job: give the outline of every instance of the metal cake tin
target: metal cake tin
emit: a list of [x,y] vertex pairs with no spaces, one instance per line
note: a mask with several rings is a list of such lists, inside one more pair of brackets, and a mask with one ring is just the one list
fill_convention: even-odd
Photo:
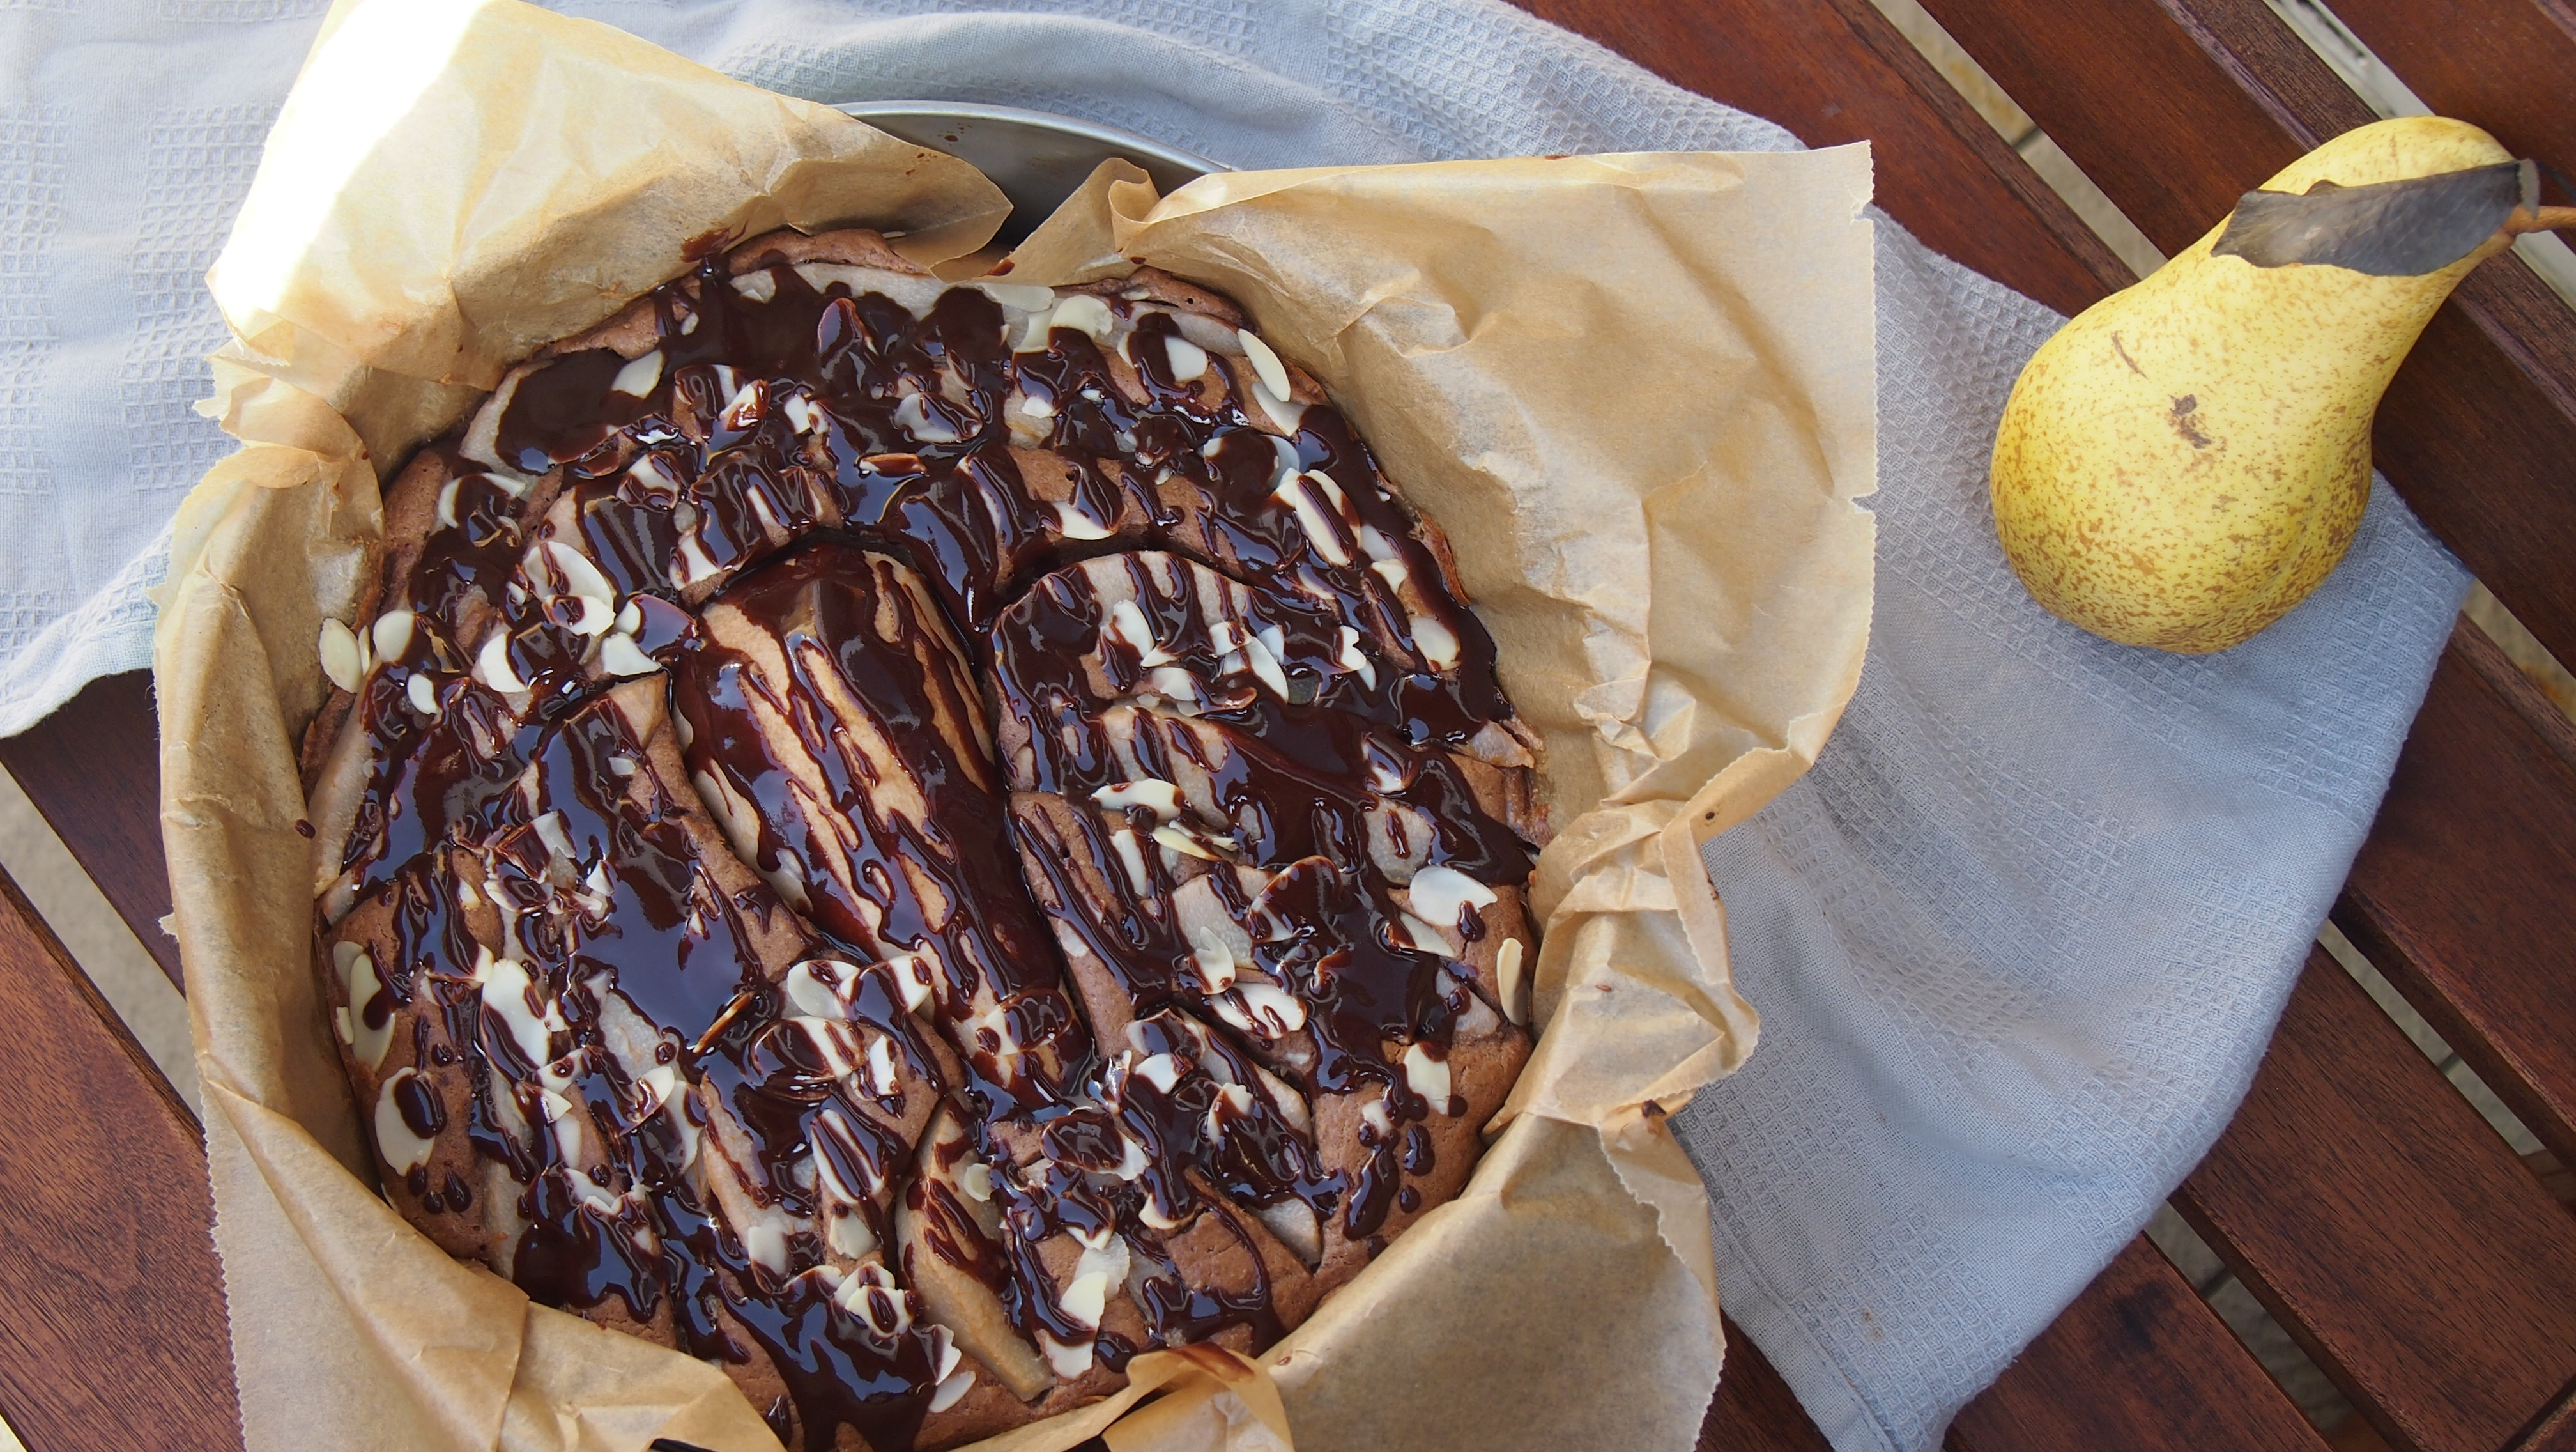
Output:
[[892,100],[838,104],[837,108],[906,141],[956,156],[986,173],[1012,201],[1014,211],[995,240],[1007,246],[1023,239],[1106,159],[1120,156],[1142,167],[1165,195],[1198,176],[1230,168],[1185,150],[1116,127],[1012,107],[957,102]]

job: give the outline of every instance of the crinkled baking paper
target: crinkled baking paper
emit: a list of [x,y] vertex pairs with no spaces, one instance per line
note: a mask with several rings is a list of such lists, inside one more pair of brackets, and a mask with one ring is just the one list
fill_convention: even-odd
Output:
[[[1140,1357],[1130,1393],[990,1444],[1054,1452],[1106,1427],[1119,1449],[1456,1449],[1689,1446],[1714,1386],[1722,1350],[1704,1192],[1662,1117],[1753,1050],[1757,1017],[1731,988],[1723,921],[1695,848],[1756,810],[1814,759],[1858,678],[1871,606],[1874,421],[1868,152],[1855,147],[1797,154],[1636,154],[1215,174],[1162,199],[1112,163],[1012,259],[1013,281],[1063,281],[1150,263],[1234,295],[1278,349],[1325,381],[1407,497],[1446,530],[1515,704],[1546,741],[1545,793],[1557,828],[1533,885],[1545,923],[1534,1001],[1543,1036],[1474,1179],[1256,1364],[1207,1350]],[[241,443],[182,506],[157,640],[164,829],[204,1095],[209,1159],[246,1440],[266,1449],[640,1449],[661,1436],[724,1452],[773,1452],[777,1443],[727,1378],[701,1362],[530,1303],[513,1284],[439,1251],[382,1202],[310,969],[312,911],[295,743],[326,692],[314,642],[377,566],[381,482],[525,355],[684,270],[693,244],[785,226],[874,225],[925,266],[969,257],[991,237],[1007,204],[979,173],[819,106],[750,88],[608,28],[505,0],[342,0],[298,79],[210,285],[231,328],[209,409]]]

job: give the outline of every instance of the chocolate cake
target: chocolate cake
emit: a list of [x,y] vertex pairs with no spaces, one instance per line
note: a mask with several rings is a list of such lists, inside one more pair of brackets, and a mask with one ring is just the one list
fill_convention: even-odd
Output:
[[1536,760],[1435,527],[1402,504],[1344,418],[1221,297],[1154,270],[1078,289],[936,281],[863,231],[755,238],[515,368],[458,432],[422,449],[387,491],[380,577],[319,643],[335,692],[306,737],[320,977],[388,1199],[427,1236],[555,1306],[724,1366],[790,1447],[936,1450],[1113,1392],[1137,1353],[1200,1341],[1257,1353],[1463,1182],[1525,1056]]

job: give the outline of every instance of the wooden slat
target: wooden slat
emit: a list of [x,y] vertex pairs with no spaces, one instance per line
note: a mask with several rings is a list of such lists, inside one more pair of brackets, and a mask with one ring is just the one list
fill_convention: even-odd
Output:
[[2075,1448],[2169,1449],[2175,1452],[2321,1452],[2327,1445],[2178,1271],[2142,1236],[2134,1241],[1988,1391],[1960,1413],[1945,1444],[1950,1452],[2060,1452]]
[[0,742],[0,759],[86,872],[176,986],[182,981],[177,945],[158,925],[172,907],[158,819],[157,731],[149,673],[137,671],[94,680],[64,706],[22,734]]
[[[2235,198],[2320,140],[2372,119],[2372,114],[2278,18],[2256,0],[2094,0],[2076,20],[2052,0],[1928,0],[1928,8],[2132,219],[2169,253],[2189,244],[2228,210]],[[2554,653],[2576,660],[2576,572],[2562,567],[2576,547],[2576,492],[2563,487],[2567,460],[2576,457],[2576,316],[2518,260],[2508,255],[2477,270],[2435,320],[2392,385],[2374,437],[2378,461],[2420,515]]]
[[2378,818],[2348,880],[2336,913],[2337,924],[2564,1163],[2576,1163],[2576,961],[2566,952],[2567,906],[2576,900],[2576,731],[2476,627],[2463,622],[2441,661]]
[[2576,176],[2576,43],[2576,10],[2550,0],[2335,0],[2334,14],[2436,113],[2465,119],[2486,129],[2514,153],[2543,163],[2543,200],[2562,205],[2576,200],[2569,181]]
[[1723,1324],[1727,1344],[1720,1384],[1697,1440],[1697,1452],[1830,1452],[1830,1445],[1805,1414],[1790,1388],[1747,1336],[1729,1319]]
[[1679,85],[1779,123],[1813,147],[1866,139],[1873,145],[1877,201],[1932,248],[2068,313],[2133,280],[2126,267],[1867,0],[1745,0],[1728,6],[1618,3],[1614,0],[1520,0],[1523,8],[1590,37]]
[[2251,1091],[2228,1130],[2173,1202],[2393,1446],[2416,1452],[2493,1452],[2553,1402],[2576,1372],[2576,1217],[2569,1216],[2351,978],[2321,952],[2313,952]]
[[32,1452],[141,1447],[238,1448],[240,1437],[223,1299],[210,1235],[211,1211],[202,1145],[194,1119],[5,874],[0,872],[0,1015],[13,1040],[7,1114],[0,1114],[0,1312],[0,1409]]

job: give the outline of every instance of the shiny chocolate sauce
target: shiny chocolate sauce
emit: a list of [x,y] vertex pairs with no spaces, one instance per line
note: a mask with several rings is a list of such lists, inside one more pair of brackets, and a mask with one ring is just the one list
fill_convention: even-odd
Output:
[[[1027,289],[950,288],[825,265],[729,273],[720,258],[652,295],[650,350],[575,349],[513,374],[489,424],[428,449],[405,477],[421,532],[395,547],[346,726],[365,760],[321,909],[356,1044],[409,1034],[410,1075],[384,1079],[394,1121],[426,1145],[461,1127],[467,1160],[419,1159],[401,1179],[423,1214],[483,1217],[499,1265],[533,1297],[784,1382],[770,1422],[804,1447],[908,1448],[990,1377],[895,1277],[920,1254],[963,1272],[1068,1388],[1145,1350],[1232,1335],[1256,1349],[1285,1334],[1304,1279],[1422,1204],[1417,1184],[1474,1143],[1443,1072],[1463,1022],[1497,1020],[1398,894],[1431,867],[1491,899],[1527,880],[1531,852],[1496,805],[1527,772],[1486,632],[1446,590],[1444,565],[1332,407],[1281,401],[1206,317],[1184,319],[1143,289],[1025,309]],[[1123,1030],[1094,1042],[1064,954],[1094,960],[1125,997]],[[1184,893],[1208,894],[1241,946],[1219,952],[1174,913]],[[1365,1103],[1353,1145],[1318,1138],[1328,1104]],[[926,1116],[945,1102],[962,1129],[920,1151]],[[1022,811],[1013,792],[1062,797],[1070,812]],[[1474,907],[1434,929],[1482,941]]]
[[1089,1037],[1062,989],[1052,940],[1022,887],[968,662],[928,593],[907,588],[912,571],[838,541],[823,541],[739,581],[712,605],[713,638],[679,662],[673,699],[690,727],[689,769],[749,808],[753,832],[735,844],[764,875],[785,883],[815,927],[872,960],[910,954],[926,961],[941,1021],[972,1070],[966,1092],[982,1120],[1033,1114],[1061,1100],[1092,1067]]
[[[680,822],[696,805],[669,797],[638,764],[646,754],[614,698],[602,696],[533,732],[523,772],[501,799],[514,807],[450,832],[462,850],[421,854],[381,890],[393,896],[394,992],[432,988],[445,1043],[466,1047],[472,1068],[469,1141],[518,1183],[516,1215],[526,1223],[509,1266],[513,1278],[541,1303],[578,1309],[614,1307],[631,1322],[664,1325],[680,1350],[726,1363],[764,1356],[782,1375],[808,1446],[831,1447],[837,1427],[855,1427],[875,1446],[905,1446],[926,1402],[937,1355],[926,1325],[888,1333],[831,1297],[819,1244],[790,1242],[780,1263],[762,1263],[714,1217],[689,1173],[707,1138],[704,1108],[682,1086],[706,1085],[752,1134],[768,1200],[789,1203],[809,1191],[789,1170],[817,1149],[843,1157],[845,1180],[890,1182],[911,1148],[884,1128],[878,1106],[821,1067],[747,947],[741,914],[785,911],[753,890],[726,898],[715,893]],[[888,1037],[911,1077],[936,1086],[932,1056],[899,1002],[873,977],[850,1004],[849,1015]],[[398,1083],[403,1118],[426,1139],[447,1117],[424,1076]],[[506,930],[477,932],[460,886],[516,918]],[[521,1028],[541,1001],[559,1017],[531,1032]],[[459,1211],[472,1203],[461,1181],[439,1199]],[[888,1234],[881,1211],[869,1228],[880,1241]]]

